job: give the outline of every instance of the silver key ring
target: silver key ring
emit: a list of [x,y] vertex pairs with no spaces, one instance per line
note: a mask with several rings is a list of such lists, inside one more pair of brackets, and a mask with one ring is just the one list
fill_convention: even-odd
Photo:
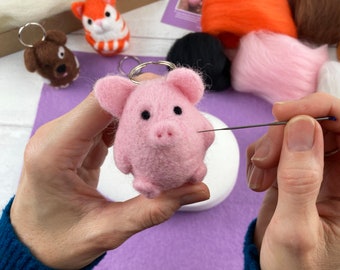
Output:
[[26,23],[24,26],[20,27],[19,31],[18,32],[18,38],[21,44],[26,47],[31,48],[35,47],[34,46],[33,44],[29,44],[23,41],[22,36],[22,34],[25,29],[26,28],[31,26],[35,26],[39,27],[42,31],[42,37],[41,41],[44,41],[46,38],[46,32],[44,28],[41,24],[34,22],[29,22],[31,23]]
[[120,61],[118,67],[119,72],[123,75],[126,76],[128,76],[128,74],[123,68],[124,63],[128,60],[130,60],[130,59],[135,61],[139,64],[141,64],[141,61],[138,57],[134,56],[124,56]]
[[140,81],[135,80],[134,77],[137,75],[141,74],[142,69],[149,65],[161,65],[166,66],[171,70],[175,69],[176,67],[176,65],[168,61],[162,60],[158,61],[151,61],[142,63],[132,69],[128,75],[129,79],[134,83],[136,84],[140,84]]
[[338,148],[335,149],[331,151],[329,151],[324,153],[324,157],[329,157],[338,153],[339,151],[340,153],[340,149]]

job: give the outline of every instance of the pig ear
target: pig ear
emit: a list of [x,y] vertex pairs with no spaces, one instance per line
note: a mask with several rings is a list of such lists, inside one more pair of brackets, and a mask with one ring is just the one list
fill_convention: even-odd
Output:
[[177,68],[168,73],[167,79],[166,79],[168,83],[170,83],[179,89],[189,100],[192,104],[196,104],[202,97],[204,93],[204,84],[201,78],[197,73],[190,69],[186,68]]
[[122,113],[127,100],[130,95],[135,88],[135,84],[134,84],[128,79],[118,76],[107,76],[97,81],[94,87],[94,93],[102,108],[116,117],[121,117]]

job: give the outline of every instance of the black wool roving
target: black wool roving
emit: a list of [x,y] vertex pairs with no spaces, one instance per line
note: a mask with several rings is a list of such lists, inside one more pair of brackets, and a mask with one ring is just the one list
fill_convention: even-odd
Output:
[[215,37],[206,33],[196,32],[198,33],[190,33],[183,37],[175,41],[169,51],[166,59],[174,64],[192,68],[202,74],[206,87],[211,90],[218,91],[227,89],[231,86],[230,73],[231,61],[224,55],[224,49],[220,41]]

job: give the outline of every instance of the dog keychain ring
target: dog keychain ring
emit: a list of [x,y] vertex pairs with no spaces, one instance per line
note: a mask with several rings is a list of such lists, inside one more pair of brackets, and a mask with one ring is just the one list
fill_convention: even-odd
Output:
[[[26,47],[24,54],[24,60],[27,71],[36,72],[43,77],[45,82],[50,85],[57,88],[64,88],[70,85],[72,81],[76,80],[79,74],[79,63],[73,52],[66,47],[66,43],[67,39],[66,34],[58,30],[52,30],[46,31],[41,24],[34,22],[30,22],[21,27],[18,32],[18,39],[21,44]],[[26,32],[31,35],[34,28],[39,28],[42,37],[37,37],[34,42],[25,40],[22,33]]]
[[41,41],[44,41],[46,38],[46,31],[42,25],[38,23],[34,22],[29,22],[31,23],[26,23],[24,26],[20,27],[20,28],[18,32],[18,38],[20,43],[24,46],[29,48],[33,48],[34,46],[34,44],[30,44],[24,41],[22,36],[25,29],[29,27],[36,27],[40,28],[41,32],[42,32],[42,36]]

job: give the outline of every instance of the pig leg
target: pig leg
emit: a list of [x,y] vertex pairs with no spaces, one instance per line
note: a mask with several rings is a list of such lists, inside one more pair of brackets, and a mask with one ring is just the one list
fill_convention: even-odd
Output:
[[161,193],[161,189],[157,186],[151,183],[147,179],[140,177],[136,177],[134,180],[133,185],[134,189],[135,189],[142,194],[148,198],[154,198],[160,194]]
[[207,168],[205,164],[203,163],[201,163],[201,164],[198,168],[194,173],[192,177],[190,178],[190,182],[192,183],[201,182],[205,176],[207,172]]
[[127,157],[126,155],[122,154],[115,149],[116,153],[115,151],[114,157],[115,163],[117,167],[122,173],[127,174],[131,173],[132,171],[132,167],[131,163]]

